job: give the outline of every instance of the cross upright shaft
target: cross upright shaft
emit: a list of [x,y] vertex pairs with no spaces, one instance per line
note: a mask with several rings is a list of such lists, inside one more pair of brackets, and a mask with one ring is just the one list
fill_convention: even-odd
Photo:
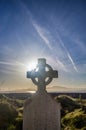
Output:
[[27,74],[27,78],[31,78],[31,79],[35,85],[36,84],[38,87],[38,91],[43,92],[41,91],[45,91],[46,87],[46,85],[47,85],[51,82],[53,78],[57,78],[58,76],[58,72],[52,69],[51,66],[50,67],[47,63],[46,65],[46,59],[45,59],[41,58],[43,59],[38,59],[38,63],[37,68],[31,71],[28,71]]

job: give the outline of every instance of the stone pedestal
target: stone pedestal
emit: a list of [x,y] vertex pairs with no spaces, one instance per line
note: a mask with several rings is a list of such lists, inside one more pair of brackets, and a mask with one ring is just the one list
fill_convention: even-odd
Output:
[[27,99],[24,105],[24,113],[23,126],[23,130],[60,130],[60,104],[55,102],[51,97],[52,96],[48,95],[46,91],[42,92],[38,92],[35,94],[34,95],[31,99]]

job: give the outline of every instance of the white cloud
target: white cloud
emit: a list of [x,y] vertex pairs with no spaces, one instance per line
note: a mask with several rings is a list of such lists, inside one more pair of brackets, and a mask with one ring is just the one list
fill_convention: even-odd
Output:
[[7,65],[15,65],[15,64],[8,62],[0,61],[0,64]]
[[59,69],[64,71],[67,72],[68,72],[67,68],[66,67],[62,62],[62,60],[61,62],[57,56],[55,57],[56,56],[52,57],[50,59],[50,57],[46,59],[49,59],[48,63],[50,60],[50,64],[56,69]]
[[65,71],[65,72],[69,72],[68,71],[63,63],[59,60],[57,60],[58,67]]
[[37,32],[41,38],[49,48],[49,49],[53,49],[52,48],[50,44],[50,41],[49,40],[45,35],[44,29],[34,22],[33,21],[33,25]]

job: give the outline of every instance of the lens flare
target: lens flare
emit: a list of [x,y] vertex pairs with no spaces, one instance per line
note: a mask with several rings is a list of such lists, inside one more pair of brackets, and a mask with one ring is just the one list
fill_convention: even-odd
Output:
[[28,70],[29,71],[30,71],[36,68],[37,64],[37,62],[33,61],[29,63],[26,65],[26,66]]

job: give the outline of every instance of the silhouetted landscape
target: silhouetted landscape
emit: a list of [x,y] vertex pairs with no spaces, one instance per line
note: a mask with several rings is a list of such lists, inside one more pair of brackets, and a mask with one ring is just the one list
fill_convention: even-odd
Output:
[[[78,93],[74,92],[76,93],[72,92],[74,93],[67,92],[69,93],[65,92],[66,93],[62,92],[58,92],[54,93],[56,92],[50,92],[52,93],[48,93],[53,97],[60,95],[66,95],[70,96],[74,98],[78,98],[81,97],[82,99],[86,99],[86,93]],[[3,94],[9,97],[9,98],[18,99],[24,99],[22,100],[29,98],[27,97],[31,97],[34,93],[30,93],[28,92],[26,93],[1,93]]]
[[[60,102],[61,104],[61,130],[68,130],[66,129],[73,130],[86,130],[86,93],[50,93],[50,94],[55,101],[56,99],[56,102]],[[29,93],[3,93],[1,94],[0,95],[0,130],[22,130],[23,116],[23,106],[25,99],[29,98],[30,99],[33,94]]]

